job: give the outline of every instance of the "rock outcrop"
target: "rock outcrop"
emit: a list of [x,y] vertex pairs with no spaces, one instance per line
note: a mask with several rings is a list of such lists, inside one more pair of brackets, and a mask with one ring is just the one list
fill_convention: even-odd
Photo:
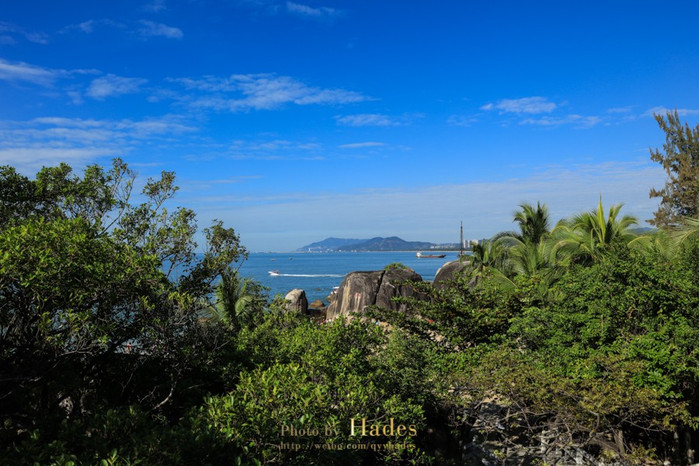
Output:
[[469,265],[468,261],[463,261],[458,260],[445,263],[437,272],[433,283],[434,283],[435,288],[440,289],[444,287],[449,281],[455,279],[459,273],[465,269]]
[[324,310],[326,307],[325,303],[321,300],[317,299],[316,300],[310,303],[309,305],[309,309],[311,309]]
[[341,315],[348,315],[352,313],[361,312],[369,306],[374,305],[394,310],[405,311],[405,305],[392,302],[393,297],[408,297],[417,296],[416,291],[410,286],[402,283],[406,281],[422,281],[422,277],[411,269],[396,269],[379,271],[359,272],[352,272],[345,277],[327,311],[327,319],[331,320]]
[[285,296],[286,306],[287,311],[294,312],[307,313],[308,309],[308,301],[304,290],[300,289],[293,289]]

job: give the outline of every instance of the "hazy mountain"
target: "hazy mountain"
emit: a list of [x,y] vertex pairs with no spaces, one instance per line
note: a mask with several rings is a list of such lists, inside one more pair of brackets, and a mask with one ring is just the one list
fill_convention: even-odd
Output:
[[396,236],[387,238],[378,237],[362,242],[354,244],[350,244],[336,248],[339,251],[408,251],[425,249],[429,249],[432,245],[432,243],[415,241],[406,241]]
[[369,241],[366,239],[351,239],[330,237],[320,241],[309,244],[298,249],[298,251],[309,252],[323,252],[334,251],[343,246],[362,243]]

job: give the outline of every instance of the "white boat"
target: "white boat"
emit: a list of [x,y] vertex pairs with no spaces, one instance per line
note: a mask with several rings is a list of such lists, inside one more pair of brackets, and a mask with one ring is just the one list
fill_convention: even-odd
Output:
[[280,270],[272,270],[267,272],[270,274],[268,275],[273,276],[277,276],[281,275],[279,271]]
[[425,254],[421,252],[417,252],[416,257],[419,258],[442,258],[446,257],[446,254]]

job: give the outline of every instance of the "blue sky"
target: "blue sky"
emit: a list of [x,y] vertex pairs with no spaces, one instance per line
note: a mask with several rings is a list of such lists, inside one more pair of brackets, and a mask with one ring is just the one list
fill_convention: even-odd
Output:
[[181,188],[176,203],[195,209],[202,227],[216,217],[235,228],[250,251],[289,250],[331,236],[352,238],[397,235],[407,240],[456,242],[462,219],[468,238],[482,238],[512,227],[512,214],[520,202],[546,202],[555,220],[595,207],[601,194],[605,205],[624,202],[623,212],[646,220],[658,205],[647,192],[664,184],[664,171],[649,158],[649,148],[661,147],[665,139],[652,114],[675,108],[691,126],[699,121],[699,45],[696,35],[699,1],[486,2],[213,0],[149,0],[109,2],[27,0],[5,3],[0,11],[0,164],[11,164],[29,176],[43,166],[66,161],[78,170],[90,163],[108,165],[111,157],[120,156],[138,171],[140,182],[165,170],[175,171]]

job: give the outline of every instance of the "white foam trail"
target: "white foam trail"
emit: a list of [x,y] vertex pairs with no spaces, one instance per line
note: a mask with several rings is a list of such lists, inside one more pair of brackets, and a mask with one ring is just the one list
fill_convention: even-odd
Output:
[[278,274],[273,274],[272,276],[296,277],[335,277],[339,278],[340,277],[344,277],[344,275],[332,274],[290,274],[280,273]]

